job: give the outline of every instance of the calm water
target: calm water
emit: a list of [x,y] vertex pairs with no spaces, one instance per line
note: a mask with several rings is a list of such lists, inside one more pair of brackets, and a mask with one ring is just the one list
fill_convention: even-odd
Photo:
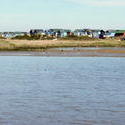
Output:
[[86,57],[82,58],[68,57],[31,57],[1,56],[0,59],[0,125],[125,125],[125,58],[96,58]]
[[64,48],[53,48],[51,49],[62,50],[108,50],[106,49],[113,50],[125,50],[124,46],[123,48],[119,47],[66,47],[68,48],[62,47]]

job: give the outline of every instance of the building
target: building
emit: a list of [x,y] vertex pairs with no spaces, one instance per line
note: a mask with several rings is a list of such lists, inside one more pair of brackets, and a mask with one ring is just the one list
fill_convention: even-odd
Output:
[[72,35],[72,34],[71,30],[67,29],[63,29],[61,33],[61,37],[66,37]]
[[99,38],[100,32],[100,30],[98,30],[94,29],[96,30],[91,30],[91,37],[95,38]]
[[125,30],[116,30],[115,33],[115,37],[125,37]]
[[82,29],[77,29],[74,31],[74,35],[77,36],[85,36],[85,31]]
[[2,35],[2,37],[7,38],[12,38],[18,36],[22,36],[28,33],[26,32],[3,32]]
[[114,38],[115,36],[115,30],[109,30],[105,32],[105,37],[108,38]]
[[29,33],[31,34],[29,35],[45,35],[45,31],[42,29],[31,29]]
[[65,37],[70,35],[71,34],[71,30],[67,29],[50,29],[46,31],[48,36],[62,37]]

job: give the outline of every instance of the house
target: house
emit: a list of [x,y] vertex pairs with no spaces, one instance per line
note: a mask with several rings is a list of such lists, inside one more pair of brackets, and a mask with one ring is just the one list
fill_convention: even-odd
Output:
[[50,36],[61,37],[65,37],[71,34],[71,30],[67,29],[50,29],[48,30],[47,31],[47,35]]
[[113,30],[109,30],[105,32],[105,37],[107,38],[111,38],[115,37],[115,31]]
[[85,36],[92,37],[93,37],[93,30],[91,29],[84,29],[85,35]]
[[18,36],[22,36],[28,33],[24,32],[3,32],[2,35],[2,37],[7,38],[12,38]]
[[100,30],[99,38],[101,39],[105,39],[105,31],[104,30]]
[[77,36],[85,36],[85,31],[82,29],[77,29],[74,31],[74,35]]
[[100,30],[99,30],[93,29],[95,30],[91,30],[91,35],[92,33],[91,37],[95,38],[99,38],[100,32]]
[[72,34],[71,30],[67,29],[63,29],[63,31],[61,33],[61,37],[71,36],[70,35]]
[[115,33],[115,37],[125,37],[125,30],[116,30]]
[[2,35],[2,37],[7,38],[11,38],[15,35],[14,34],[13,32],[3,32]]
[[61,32],[63,32],[63,29],[49,29],[48,31],[47,29],[47,34],[50,36],[61,37]]
[[31,29],[29,32],[31,36],[34,35],[45,35],[45,31],[42,29]]

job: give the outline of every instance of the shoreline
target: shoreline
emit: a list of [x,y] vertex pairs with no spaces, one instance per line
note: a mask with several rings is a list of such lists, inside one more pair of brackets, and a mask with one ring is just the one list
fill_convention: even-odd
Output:
[[0,56],[44,56],[69,57],[109,57],[125,57],[125,43],[124,41],[114,40],[95,40],[89,41],[83,40],[85,41],[64,40],[15,40],[8,39],[4,40],[0,40]]
[[125,48],[77,48],[73,47],[71,48],[55,48],[47,49],[43,51],[0,51],[0,56],[34,56],[49,57],[125,57]]

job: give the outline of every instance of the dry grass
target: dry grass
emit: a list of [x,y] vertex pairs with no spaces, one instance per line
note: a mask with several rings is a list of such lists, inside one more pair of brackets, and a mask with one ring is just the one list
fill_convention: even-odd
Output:
[[101,40],[85,41],[81,41],[67,40],[63,41],[65,40],[11,40],[7,39],[9,40],[1,40],[0,43],[0,50],[17,50],[21,51],[26,50],[33,50],[31,51],[37,50],[41,50],[41,51],[48,48],[63,47],[125,47],[125,43],[124,41],[114,40]]

